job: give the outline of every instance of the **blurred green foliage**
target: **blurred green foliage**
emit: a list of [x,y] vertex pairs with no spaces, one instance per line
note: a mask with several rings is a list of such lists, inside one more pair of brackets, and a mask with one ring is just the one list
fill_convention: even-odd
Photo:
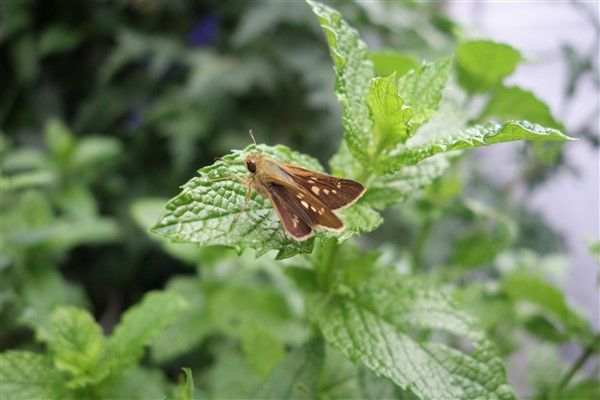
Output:
[[[522,58],[518,50],[491,41],[466,41],[463,29],[444,15],[443,3],[396,2],[338,3],[333,5],[360,34],[353,38],[355,47],[340,48],[335,77],[325,38],[311,9],[302,2],[203,2],[133,0],[113,3],[8,1],[2,4],[3,23],[0,41],[0,154],[1,236],[0,240],[1,398],[232,398],[422,398],[451,386],[394,385],[411,379],[412,366],[430,367],[436,355],[465,356],[461,335],[466,332],[476,349],[492,350],[476,362],[503,377],[501,360],[521,351],[530,358],[529,391],[537,398],[595,398],[599,380],[580,366],[599,353],[598,337],[550,279],[556,282],[568,267],[562,238],[530,212],[468,167],[465,155],[437,152],[524,138],[519,126],[503,125],[496,131],[466,131],[474,123],[519,119],[564,131],[564,127],[534,93],[502,83]],[[148,233],[163,212],[163,205],[197,169],[248,143],[247,129],[255,130],[259,142],[284,145],[314,157],[310,162],[330,166],[335,173],[368,181],[369,190],[359,205],[346,238],[363,231],[357,240],[338,244],[335,238],[319,238],[315,249],[285,250],[276,243],[265,243],[288,259],[276,262],[271,252],[257,259],[250,249],[238,255],[229,248],[170,242]],[[520,163],[522,185],[529,189],[564,166],[560,143],[540,143]],[[429,354],[410,353],[396,369],[378,353],[380,343],[369,330],[376,326],[398,346],[414,339]],[[564,48],[572,69],[565,97],[572,96],[580,76],[594,71],[590,57]],[[350,347],[338,324],[360,316],[373,322],[358,330]],[[559,353],[563,343],[576,343],[581,356],[569,364]],[[414,112],[388,118],[406,102]],[[365,74],[344,73],[340,65],[361,67]],[[440,146],[441,133],[461,133]],[[594,139],[584,126],[577,137]],[[359,62],[364,58],[373,63],[372,72]],[[384,104],[377,101],[381,93],[394,101]],[[367,91],[374,96],[361,104]]]

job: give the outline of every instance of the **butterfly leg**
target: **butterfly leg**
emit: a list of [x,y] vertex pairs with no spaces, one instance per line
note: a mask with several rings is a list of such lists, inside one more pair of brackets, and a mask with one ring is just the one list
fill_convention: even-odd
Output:
[[252,181],[250,177],[243,183],[246,185],[247,189],[245,200],[244,204],[242,208],[237,214],[233,221],[231,226],[235,225],[235,224],[241,215],[242,215],[251,199],[254,192],[254,189]]

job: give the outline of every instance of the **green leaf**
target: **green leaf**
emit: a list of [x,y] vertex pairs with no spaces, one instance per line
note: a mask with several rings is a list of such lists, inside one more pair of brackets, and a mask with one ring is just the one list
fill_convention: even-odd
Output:
[[[129,210],[132,217],[137,224],[143,231],[148,232],[164,212],[164,206],[168,199],[164,198],[140,198],[132,203]],[[189,264],[195,264],[200,258],[202,254],[197,245],[189,243],[174,243],[166,239],[160,238],[150,234],[151,238],[156,239],[160,241],[162,249],[168,254],[177,259]]]
[[59,162],[64,163],[70,156],[76,145],[76,140],[67,126],[61,121],[56,119],[52,119],[46,124],[45,131],[45,138],[47,146],[55,159]]
[[25,351],[16,351],[12,350],[0,354],[0,396],[3,400],[48,399],[58,399],[63,398],[62,379],[62,375],[53,368],[49,360],[43,355]]
[[458,310],[440,290],[415,277],[402,276],[390,269],[376,269],[372,278],[352,288],[347,286],[339,287],[335,293],[315,295],[308,303],[309,316],[320,328],[326,340],[353,360],[359,360],[376,373],[392,380],[403,389],[408,389],[421,398],[493,398],[510,399],[515,397],[506,382],[502,360],[498,356],[494,346],[468,316]]
[[56,269],[50,267],[39,269],[33,274],[29,275],[24,282],[22,297],[25,307],[19,318],[21,322],[34,329],[37,340],[48,341],[49,337],[49,329],[53,312],[57,307],[68,304],[85,307],[87,302],[82,288],[68,283]]
[[[585,320],[568,306],[561,291],[549,283],[536,276],[517,271],[504,276],[502,280],[502,290],[514,300],[531,304],[538,307],[537,309],[524,309],[526,319],[539,316],[546,318],[545,329],[541,331],[542,337],[549,338],[550,333],[556,339],[560,339],[564,335],[574,336],[585,342],[593,341],[594,334]],[[540,323],[539,317],[536,323],[530,322],[532,328],[531,333],[537,334]],[[552,328],[557,325],[562,325],[562,328]],[[557,331],[548,333],[548,329]]]
[[396,172],[402,165],[411,165],[439,153],[465,149],[518,140],[543,141],[567,141],[573,139],[554,129],[544,127],[524,121],[509,121],[502,124],[490,123],[475,126],[434,140],[419,144],[411,144],[399,149],[397,153],[380,163],[379,168],[388,173]]
[[408,137],[408,124],[412,114],[412,109],[404,104],[404,101],[397,91],[395,73],[385,78],[374,78],[366,99],[370,112],[371,119],[373,122],[373,140],[371,154],[378,154],[382,151],[399,144],[403,144]]
[[413,110],[411,122],[415,127],[419,126],[426,122],[437,112],[442,95],[448,81],[450,74],[450,68],[452,59],[448,57],[439,60],[433,63],[424,63],[420,69],[411,70],[400,78],[398,82],[398,91],[400,95]]
[[248,364],[252,369],[256,376],[262,379],[266,378],[276,365],[281,361],[285,354],[284,348],[280,342],[270,334],[268,330],[257,324],[246,326],[242,334],[241,344],[247,360]]
[[39,51],[42,56],[52,55],[58,53],[68,52],[76,48],[83,40],[82,30],[72,29],[63,25],[57,24],[53,24],[42,33],[39,42]]
[[397,52],[390,50],[384,50],[386,51],[372,52],[370,54],[370,58],[373,63],[376,75],[383,77],[391,75],[395,73],[397,78],[402,76],[412,69],[416,69],[419,67],[419,63],[417,59],[410,55]]
[[[166,205],[167,211],[153,228],[154,233],[175,241],[184,241],[208,245],[222,245],[231,247],[240,252],[247,248],[253,248],[258,256],[270,250],[279,250],[278,259],[285,258],[300,253],[311,253],[315,239],[299,242],[289,237],[282,228],[276,213],[270,203],[264,196],[257,193],[244,209],[247,188],[231,175],[242,177],[248,173],[243,164],[244,156],[251,151],[257,150],[272,159],[287,163],[292,163],[313,170],[322,171],[322,167],[315,159],[290,150],[284,146],[251,145],[242,151],[236,150],[210,166],[204,167],[198,171],[201,176],[193,178],[183,186],[183,191]],[[342,239],[360,231],[370,229],[377,221],[375,216],[363,217],[361,212],[350,208],[343,211],[340,215],[346,226]],[[318,231],[317,235],[323,237],[338,236],[336,233]]]
[[329,7],[319,3],[307,0],[308,4],[316,15],[326,35],[336,74],[335,92],[343,108],[342,121],[344,128],[344,138],[352,155],[366,165],[370,162],[368,151],[371,137],[371,122],[369,116],[369,111],[365,101],[371,85],[371,80],[374,76],[373,65],[369,58],[367,47],[360,38],[358,32],[347,24],[342,18],[339,12]]
[[81,386],[96,383],[105,377],[109,373],[107,363],[100,367],[105,355],[105,340],[100,327],[87,311],[74,307],[62,307],[53,312],[49,338],[49,350],[52,356],[56,368],[69,373],[73,378],[70,383],[74,386]]
[[115,374],[132,365],[141,357],[144,347],[187,307],[187,302],[179,295],[169,292],[150,292],[144,296],[142,301],[131,308],[125,313],[108,340],[108,355],[111,361],[111,374]]
[[440,154],[424,160],[413,166],[404,166],[396,173],[378,176],[372,182],[362,201],[377,209],[384,209],[391,205],[403,202],[410,196],[429,185],[443,174],[447,170],[450,165],[448,156],[444,154]]
[[465,200],[464,207],[465,218],[472,222],[468,229],[458,235],[454,250],[453,259],[454,263],[464,267],[475,267],[492,262],[494,258],[512,244],[516,238],[517,234],[517,228],[511,219],[492,208],[485,205],[484,203],[473,200]]
[[170,398],[166,395],[168,385],[165,379],[165,375],[159,369],[151,369],[140,367],[135,367],[122,374],[116,374],[111,373],[109,380],[105,381],[99,389],[97,398],[104,399],[125,399],[132,400],[165,399]]
[[464,42],[459,45],[456,50],[456,64],[459,83],[470,93],[482,92],[501,84],[502,80],[513,72],[518,64],[522,59],[520,52],[508,45],[486,40],[474,40]]
[[154,359],[159,363],[163,363],[181,355],[191,350],[200,344],[203,339],[214,329],[214,325],[206,305],[207,299],[200,281],[195,277],[177,277],[169,281],[166,290],[185,298],[189,306],[176,317],[165,329],[160,332],[152,343],[151,348],[151,352]]
[[184,374],[183,379],[181,379],[178,387],[179,397],[182,400],[193,400],[194,386],[194,381],[192,371],[190,368],[181,368]]
[[494,91],[489,101],[479,117],[481,120],[492,117],[502,120],[525,120],[562,131],[564,127],[561,123],[555,120],[547,104],[540,99],[532,92],[515,86],[509,87],[502,86]]
[[324,355],[323,342],[319,339],[314,339],[304,345],[294,350],[277,366],[273,372],[267,379],[254,397],[264,399],[315,399]]

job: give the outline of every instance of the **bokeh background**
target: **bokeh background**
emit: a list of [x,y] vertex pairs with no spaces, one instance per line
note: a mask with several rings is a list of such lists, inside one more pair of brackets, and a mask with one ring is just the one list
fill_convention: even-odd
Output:
[[[108,332],[124,310],[151,289],[161,288],[173,277],[195,274],[194,265],[202,262],[168,250],[147,232],[163,206],[198,169],[231,150],[248,145],[247,129],[252,128],[260,142],[286,145],[326,162],[336,149],[342,134],[339,106],[333,92],[334,74],[322,31],[306,5],[301,1],[235,2],[144,1],[80,2],[7,0],[0,7],[0,89],[2,237],[0,310],[2,314],[1,349],[28,346],[37,326],[54,304],[68,302],[88,307]],[[599,108],[598,43],[600,31],[598,2],[364,2],[333,2],[348,22],[359,30],[371,50],[394,49],[422,61],[449,55],[460,39],[484,37],[513,45],[528,58],[507,82],[529,89],[548,104],[555,120],[564,125],[566,133],[580,140],[540,160],[525,143],[506,144],[473,152],[458,171],[465,194],[476,194],[513,218],[520,232],[503,260],[521,256],[547,268],[547,277],[565,290],[567,299],[597,328],[599,324],[598,264],[587,248],[600,237],[599,192]],[[361,239],[364,248],[409,247],[415,230],[414,204],[389,213],[383,228]],[[444,242],[457,226],[442,221],[425,248],[424,261],[439,265],[445,258]],[[520,378],[530,354],[520,350],[509,361],[510,378],[526,394],[530,383]],[[573,359],[576,349],[561,347],[563,357]]]

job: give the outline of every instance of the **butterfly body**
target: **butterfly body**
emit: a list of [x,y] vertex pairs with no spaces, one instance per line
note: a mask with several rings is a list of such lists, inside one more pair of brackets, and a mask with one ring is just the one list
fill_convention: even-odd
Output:
[[365,192],[364,186],[352,180],[339,178],[318,172],[305,169],[295,165],[282,163],[270,159],[258,151],[253,151],[246,157],[244,162],[248,175],[246,183],[250,191],[256,190],[270,201],[278,215],[286,232],[299,241],[309,238],[314,232],[314,228],[320,227],[334,231],[340,231],[344,229],[344,224],[333,211],[350,205],[357,201]]

